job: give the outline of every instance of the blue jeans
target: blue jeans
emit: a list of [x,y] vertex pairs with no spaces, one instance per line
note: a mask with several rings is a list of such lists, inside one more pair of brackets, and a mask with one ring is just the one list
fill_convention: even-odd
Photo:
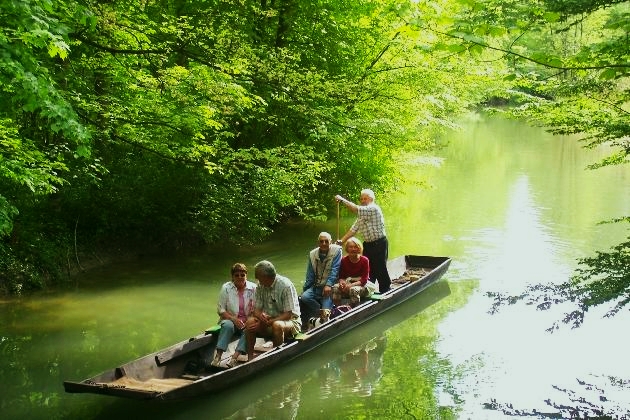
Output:
[[221,328],[219,334],[217,343],[216,348],[225,351],[227,348],[234,335],[240,336],[239,341],[237,345],[236,350],[242,354],[247,354],[246,335],[240,330],[236,329],[234,323],[230,320],[221,320],[220,322]]
[[300,300],[302,324],[303,326],[308,325],[308,320],[312,317],[319,317],[319,309],[332,309],[332,296],[322,297],[323,287],[311,287],[302,293]]

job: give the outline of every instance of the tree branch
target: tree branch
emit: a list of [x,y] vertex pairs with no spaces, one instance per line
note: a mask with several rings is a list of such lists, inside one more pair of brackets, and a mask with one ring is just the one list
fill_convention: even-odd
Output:
[[76,34],[70,34],[70,37],[80,41],[99,50],[115,54],[143,55],[150,54],[163,54],[169,51],[165,49],[120,49],[108,46],[102,45],[83,36],[75,33]]
[[630,63],[615,64],[611,64],[599,66],[583,66],[568,67],[555,65],[538,60],[516,52],[498,47],[492,46],[488,44],[472,40],[467,40],[462,37],[432,29],[431,30],[436,33],[453,39],[457,39],[466,43],[476,45],[496,51],[503,52],[503,53],[521,58],[527,61],[535,63],[548,68],[552,68],[560,70],[598,70],[610,68],[630,68]]

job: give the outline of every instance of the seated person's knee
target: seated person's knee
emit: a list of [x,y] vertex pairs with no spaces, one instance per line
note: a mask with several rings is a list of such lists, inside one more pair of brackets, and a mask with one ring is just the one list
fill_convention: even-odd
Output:
[[284,341],[285,334],[284,327],[284,322],[282,321],[275,321],[272,325],[272,338],[274,346],[278,346],[282,344]]

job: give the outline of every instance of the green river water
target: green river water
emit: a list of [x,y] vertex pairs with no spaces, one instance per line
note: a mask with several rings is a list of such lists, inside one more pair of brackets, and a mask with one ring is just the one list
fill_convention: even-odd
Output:
[[[603,311],[593,310],[582,328],[574,331],[567,327],[551,334],[544,330],[563,314],[563,307],[541,312],[528,305],[510,306],[491,316],[488,291],[520,292],[528,284],[566,281],[577,265],[576,259],[606,249],[629,236],[625,225],[597,225],[598,221],[630,215],[630,168],[626,166],[587,171],[584,167],[608,153],[605,149],[582,150],[574,138],[555,137],[519,122],[473,116],[462,122],[462,129],[442,137],[443,149],[433,155],[419,155],[405,169],[409,181],[387,197],[376,195],[386,217],[391,257],[406,254],[452,256],[453,263],[441,282],[421,295],[283,367],[224,392],[177,403],[138,402],[88,394],[64,394],[62,382],[67,379],[79,380],[192,336],[216,322],[216,301],[221,284],[229,279],[229,267],[238,260],[250,265],[267,258],[301,290],[308,255],[322,229],[336,235],[337,219],[322,223],[290,222],[261,245],[156,259],[150,258],[93,270],[77,276],[75,289],[0,301],[0,407],[4,419],[106,419],[123,418],[182,419],[312,419],[331,418],[500,419],[509,415],[491,408],[494,402],[525,410],[555,413],[552,403],[577,406],[591,401],[614,413],[629,414],[630,398],[626,389],[611,385],[610,376],[630,379],[625,339],[629,317],[626,311],[611,319],[602,319]],[[354,218],[343,210],[340,225],[343,234]]]

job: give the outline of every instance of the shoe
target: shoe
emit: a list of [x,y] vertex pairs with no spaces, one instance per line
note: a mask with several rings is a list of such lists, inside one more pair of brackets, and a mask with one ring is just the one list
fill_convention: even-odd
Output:
[[321,323],[324,323],[329,321],[331,314],[331,309],[320,309],[320,319]]
[[237,365],[237,357],[233,356],[227,361],[225,366],[228,368],[231,368]]
[[217,367],[221,366],[220,365],[221,360],[219,356],[215,356],[211,363],[211,366]]

